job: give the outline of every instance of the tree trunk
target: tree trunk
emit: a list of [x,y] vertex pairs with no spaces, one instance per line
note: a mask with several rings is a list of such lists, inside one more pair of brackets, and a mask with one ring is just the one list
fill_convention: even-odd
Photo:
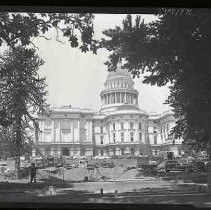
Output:
[[19,116],[16,122],[16,132],[15,147],[16,147],[15,150],[16,151],[15,158],[15,166],[16,178],[19,179],[20,179],[20,165],[21,149],[21,119]]
[[207,174],[207,191],[210,195],[211,191],[211,146],[209,142],[208,149],[208,154],[209,160],[207,164],[208,171]]

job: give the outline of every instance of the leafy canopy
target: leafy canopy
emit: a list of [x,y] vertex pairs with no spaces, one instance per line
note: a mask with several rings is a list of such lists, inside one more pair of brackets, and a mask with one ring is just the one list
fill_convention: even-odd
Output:
[[167,14],[155,16],[159,19],[146,25],[140,16],[136,16],[135,21],[133,21],[132,16],[128,15],[123,21],[123,27],[117,27],[114,29],[109,29],[102,32],[108,37],[101,40],[101,46],[112,52],[110,53],[109,60],[105,63],[110,71],[114,71],[119,58],[125,58],[126,62],[125,66],[131,73],[135,77],[139,77],[140,73],[147,73],[143,82],[148,84],[162,86],[170,82],[170,95],[166,101],[173,108],[177,122],[172,134],[175,138],[182,137],[189,143],[193,145],[195,148],[202,149],[207,147],[207,143],[211,141],[211,96],[210,92],[211,88],[211,75],[210,71],[211,61],[211,27],[211,15],[207,13],[198,13],[194,12],[189,15],[173,15]]

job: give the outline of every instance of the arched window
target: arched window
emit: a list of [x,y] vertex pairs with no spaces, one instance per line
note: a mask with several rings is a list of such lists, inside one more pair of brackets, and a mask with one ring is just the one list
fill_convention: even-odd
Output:
[[135,153],[135,149],[133,148],[131,148],[131,154],[134,155]]
[[69,156],[69,149],[67,148],[62,148],[62,155],[65,156]]

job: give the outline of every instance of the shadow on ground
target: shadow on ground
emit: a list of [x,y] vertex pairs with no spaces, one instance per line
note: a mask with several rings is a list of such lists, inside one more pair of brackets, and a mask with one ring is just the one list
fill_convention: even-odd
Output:
[[67,187],[69,188],[73,186],[72,182],[65,180],[65,181],[56,177],[52,176],[49,176],[49,178],[44,180],[44,181],[34,183],[30,183],[28,180],[28,183],[24,182],[23,183],[20,179],[17,183],[17,179],[16,181],[8,181],[0,182],[0,193],[2,190],[11,189],[20,189],[18,190],[25,189],[38,189],[49,186],[53,186],[58,188],[62,188]]

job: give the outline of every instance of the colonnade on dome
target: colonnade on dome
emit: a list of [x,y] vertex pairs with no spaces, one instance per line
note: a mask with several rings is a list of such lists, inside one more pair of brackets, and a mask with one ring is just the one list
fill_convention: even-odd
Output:
[[138,105],[138,98],[136,93],[123,91],[119,91],[117,92],[111,92],[105,93],[101,96],[102,104],[103,105],[114,104],[118,103],[131,104]]

